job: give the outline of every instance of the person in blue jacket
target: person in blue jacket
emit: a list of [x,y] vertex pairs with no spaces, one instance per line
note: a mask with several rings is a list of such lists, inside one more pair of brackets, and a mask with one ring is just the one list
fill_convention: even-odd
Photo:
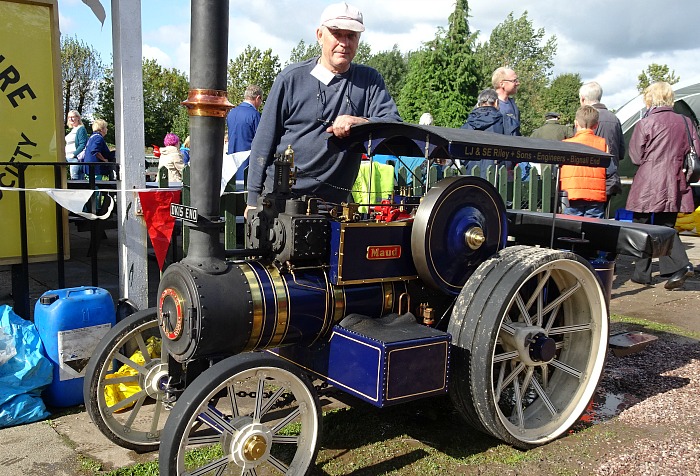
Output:
[[[505,134],[504,123],[504,117],[498,109],[499,100],[497,92],[493,89],[488,88],[481,91],[477,98],[477,105],[469,115],[462,129],[485,131],[500,134]],[[467,171],[470,172],[473,167],[478,165],[480,169],[480,176],[485,179],[487,176],[487,167],[497,164],[495,160],[485,159],[473,160],[467,163]]]
[[[107,134],[107,122],[101,119],[96,119],[92,125],[93,132],[88,141],[85,150],[84,162],[101,162],[105,163],[113,162],[114,152],[110,151],[103,137]],[[104,176],[112,177],[113,173],[113,168],[108,166],[90,167],[86,166],[84,174],[88,176],[93,172],[99,181]]]

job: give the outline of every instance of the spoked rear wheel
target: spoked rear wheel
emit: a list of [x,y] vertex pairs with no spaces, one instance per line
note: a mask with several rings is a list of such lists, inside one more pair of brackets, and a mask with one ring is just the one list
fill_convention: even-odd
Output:
[[268,354],[254,353],[232,356],[211,367],[192,382],[178,400],[164,429],[159,458],[160,474],[175,475],[302,475],[307,473],[315,461],[320,439],[321,407],[316,393],[308,379],[295,366]]
[[[160,335],[155,307],[131,314],[114,326],[98,344],[86,370],[83,394],[88,414],[101,432],[117,445],[139,452],[156,451],[160,442],[160,433],[168,414],[162,402],[163,396],[162,385],[167,379],[167,355],[160,348]],[[140,351],[144,361],[134,360],[136,351]]]
[[552,441],[571,427],[583,412],[593,395],[603,371],[608,337],[608,317],[603,293],[598,278],[588,263],[574,253],[521,246],[506,249],[482,264],[466,284],[455,304],[449,329],[456,347],[453,351],[451,396],[459,410],[478,428],[514,446],[526,449]]

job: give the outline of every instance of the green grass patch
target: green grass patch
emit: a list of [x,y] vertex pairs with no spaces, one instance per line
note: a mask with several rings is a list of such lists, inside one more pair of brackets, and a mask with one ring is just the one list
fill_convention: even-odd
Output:
[[98,473],[102,476],[159,476],[158,461],[145,463],[139,463],[132,466],[126,467],[103,473]]
[[624,316],[615,314],[611,314],[611,321],[614,322],[636,326],[643,328],[651,332],[662,332],[679,335],[686,337],[700,340],[700,333],[686,330],[674,325],[655,322],[649,320]]
[[185,454],[185,467],[190,469],[199,467],[223,456],[223,450],[220,444],[216,444],[208,446],[189,450]]

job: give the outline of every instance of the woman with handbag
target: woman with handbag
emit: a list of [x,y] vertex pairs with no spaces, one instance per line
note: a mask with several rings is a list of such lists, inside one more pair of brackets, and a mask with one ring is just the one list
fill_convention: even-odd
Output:
[[[646,116],[635,126],[629,146],[629,154],[633,163],[639,166],[626,203],[626,208],[633,212],[633,221],[637,223],[651,223],[655,224],[674,228],[678,212],[691,213],[695,209],[691,188],[687,182],[683,168],[684,158],[691,148],[691,141],[696,151],[700,149],[700,141],[695,126],[689,118],[673,112],[674,91],[668,82],[655,82],[644,90],[644,99],[648,110]],[[694,269],[688,258],[680,238],[676,235],[670,256],[659,257],[660,276],[669,278],[664,285],[665,289],[674,289],[682,287],[686,279],[694,274]],[[652,285],[651,270],[651,259],[637,259],[632,279],[637,284]]]

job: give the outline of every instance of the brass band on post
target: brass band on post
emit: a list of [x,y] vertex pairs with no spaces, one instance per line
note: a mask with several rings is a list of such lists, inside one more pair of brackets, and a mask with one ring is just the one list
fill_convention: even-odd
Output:
[[207,89],[190,89],[187,100],[180,103],[187,108],[189,116],[226,117],[228,111],[235,106],[228,101],[226,91]]

